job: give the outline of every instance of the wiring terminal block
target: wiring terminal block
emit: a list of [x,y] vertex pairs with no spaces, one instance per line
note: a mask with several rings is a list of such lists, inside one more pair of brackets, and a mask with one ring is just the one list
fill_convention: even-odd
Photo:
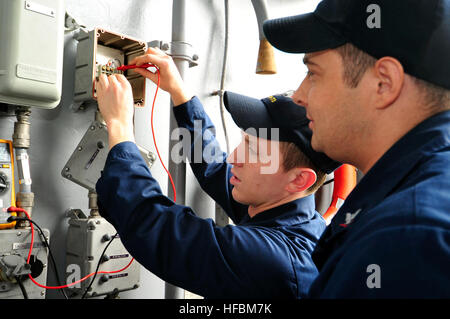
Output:
[[117,68],[107,65],[100,65],[100,63],[97,67],[97,72],[96,77],[97,81],[99,77],[101,74],[106,74],[107,76],[115,74],[123,74],[123,71],[117,69]]

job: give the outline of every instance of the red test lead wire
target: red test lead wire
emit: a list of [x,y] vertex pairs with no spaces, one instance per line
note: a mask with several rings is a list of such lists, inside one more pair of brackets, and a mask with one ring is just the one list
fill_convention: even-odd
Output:
[[[135,65],[125,65],[117,67],[116,69],[120,71],[123,71],[131,69],[140,68],[146,68],[144,69],[151,67],[155,67],[156,69],[156,66],[152,64],[143,64],[139,66]],[[156,94],[155,97],[156,99]]]
[[151,112],[151,127],[153,139],[156,151],[158,155],[160,161],[164,169],[168,175],[170,181],[172,186],[174,197],[173,201],[176,202],[176,189],[174,183],[174,182],[170,173],[164,164],[161,157],[157,146],[154,129],[153,121],[153,117],[155,105],[156,98],[160,85],[160,72],[158,68],[156,68],[156,72],[158,76],[158,80],[154,98],[153,101]]
[[124,71],[129,69],[154,67],[158,76],[158,80],[156,89],[153,101],[151,112],[151,125],[152,135],[156,151],[159,159],[170,180],[173,191],[173,201],[176,202],[176,189],[174,183],[174,182],[170,173],[163,162],[158,149],[154,130],[153,117],[156,99],[160,85],[160,71],[155,65],[146,63],[148,64],[143,64],[139,66],[135,65],[125,65],[117,67],[117,70]]
[[131,69],[140,68],[145,68],[154,67],[158,76],[158,80],[156,89],[152,105],[151,114],[151,127],[153,140],[158,157],[160,161],[170,180],[173,191],[173,201],[176,202],[176,189],[174,183],[174,182],[170,173],[163,162],[158,149],[154,130],[153,117],[156,99],[160,85],[160,72],[158,68],[158,67],[153,64],[149,64],[147,63],[139,66],[135,65],[125,65],[117,67],[116,69],[120,71],[123,71]]

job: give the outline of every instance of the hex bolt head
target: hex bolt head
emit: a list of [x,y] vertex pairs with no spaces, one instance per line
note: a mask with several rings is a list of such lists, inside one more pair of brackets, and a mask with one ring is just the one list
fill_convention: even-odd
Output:
[[105,147],[105,143],[102,141],[98,141],[97,144],[97,146],[99,149],[103,149]]
[[107,282],[109,280],[109,276],[107,275],[102,275],[100,279],[100,282],[103,283]]

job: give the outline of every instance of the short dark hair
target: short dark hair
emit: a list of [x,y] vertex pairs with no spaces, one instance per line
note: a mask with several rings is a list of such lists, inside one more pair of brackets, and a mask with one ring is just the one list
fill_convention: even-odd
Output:
[[308,157],[301,151],[297,145],[291,142],[280,142],[280,152],[283,157],[282,167],[283,167],[285,171],[298,167],[305,167],[310,168],[316,172],[317,178],[316,182],[306,190],[308,195],[314,193],[322,186],[326,179],[327,174],[316,167]]
[[[335,49],[342,58],[344,67],[343,78],[344,82],[350,87],[355,88],[357,87],[364,74],[367,70],[375,65],[377,59],[366,53],[350,43],[347,43]],[[430,111],[441,111],[450,108],[450,90],[438,86],[417,78],[408,74],[413,80],[424,99],[425,104],[430,107]]]

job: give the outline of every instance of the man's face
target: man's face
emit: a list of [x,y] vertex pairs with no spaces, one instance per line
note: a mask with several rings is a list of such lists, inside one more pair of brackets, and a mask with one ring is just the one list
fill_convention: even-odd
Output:
[[232,191],[233,198],[240,203],[252,206],[258,206],[264,203],[275,202],[283,198],[286,194],[285,188],[288,183],[289,177],[282,167],[282,163],[283,159],[280,150],[279,142],[267,140],[243,133],[243,137],[241,142],[237,147],[229,156],[227,161],[234,166],[231,171],[233,175],[229,181],[234,187]]
[[309,70],[307,75],[292,97],[293,101],[305,107],[307,112],[307,117],[311,120],[310,127],[313,132],[311,144],[314,150],[323,152],[333,159],[340,161],[346,160],[353,150],[358,147],[357,140],[364,132],[366,121],[364,106],[368,101],[367,95],[364,91],[364,85],[360,85],[356,88],[349,88],[343,79],[343,64],[341,56],[334,50],[327,50],[305,55],[304,62]]

